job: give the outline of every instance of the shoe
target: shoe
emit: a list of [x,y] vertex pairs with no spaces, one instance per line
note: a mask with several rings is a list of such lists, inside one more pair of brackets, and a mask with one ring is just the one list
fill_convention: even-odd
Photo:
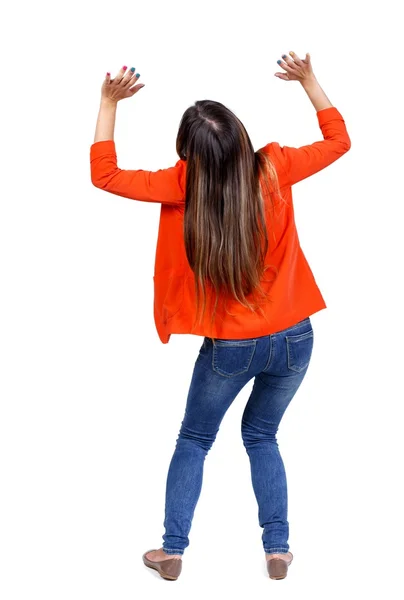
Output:
[[178,579],[182,569],[182,559],[169,559],[162,561],[152,561],[146,558],[146,554],[156,549],[152,549],[144,553],[142,557],[144,564],[148,567],[157,570],[161,577],[167,580],[174,580]]
[[270,578],[276,580],[285,578],[287,576],[288,568],[293,559],[293,555],[291,552],[292,557],[288,560],[278,557],[273,558],[268,560],[266,559],[267,564],[267,568]]

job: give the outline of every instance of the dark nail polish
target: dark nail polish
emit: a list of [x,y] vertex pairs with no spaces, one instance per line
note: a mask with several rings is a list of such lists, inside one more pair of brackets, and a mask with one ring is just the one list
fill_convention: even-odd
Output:
[[135,68],[133,67],[130,69],[132,73],[135,71]]
[[137,72],[136,77],[139,77],[141,75],[138,73]]
[[283,61],[280,60],[278,60],[277,63],[279,64]]

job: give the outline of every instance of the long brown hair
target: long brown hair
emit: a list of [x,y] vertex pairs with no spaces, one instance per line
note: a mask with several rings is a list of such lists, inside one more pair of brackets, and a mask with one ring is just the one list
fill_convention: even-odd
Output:
[[200,293],[203,298],[203,319],[206,309],[207,288],[215,289],[216,299],[211,321],[211,327],[215,318],[220,294],[230,297],[253,311],[257,309],[264,313],[257,303],[250,304],[247,296],[256,292],[270,303],[260,284],[264,273],[270,266],[264,264],[269,247],[268,232],[266,226],[264,199],[260,184],[260,176],[265,183],[266,191],[274,207],[273,193],[282,198],[276,171],[268,155],[259,151],[255,152],[245,127],[232,111],[218,101],[200,100],[186,110],[181,120],[176,141],[176,149],[180,158],[187,161],[184,222],[184,241],[188,262],[195,276],[195,291],[198,314],[200,306]]

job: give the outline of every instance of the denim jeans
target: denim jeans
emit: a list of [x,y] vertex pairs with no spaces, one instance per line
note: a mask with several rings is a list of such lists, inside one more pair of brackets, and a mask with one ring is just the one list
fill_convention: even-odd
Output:
[[265,336],[238,340],[204,338],[195,363],[185,409],[185,413],[167,475],[163,545],[164,551],[169,554],[183,554],[189,543],[189,534],[196,505],[201,491],[205,458],[215,439],[224,415],[240,391],[250,379],[255,378],[252,390],[242,415],[241,435],[250,463],[252,485],[258,506],[258,522],[263,531],[261,536],[265,553],[288,553],[289,524],[287,518],[287,486],[286,475],[276,436],[282,416],[299,387],[307,371],[313,348],[313,331],[311,321],[308,317],[290,328]]

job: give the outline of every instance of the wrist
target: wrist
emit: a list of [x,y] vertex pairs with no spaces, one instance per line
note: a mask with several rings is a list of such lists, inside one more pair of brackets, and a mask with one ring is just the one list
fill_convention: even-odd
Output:
[[303,88],[309,88],[318,85],[318,82],[315,76],[313,75],[311,75],[311,76],[305,79],[301,80],[301,84]]
[[117,101],[107,97],[102,97],[100,103],[102,107],[106,107],[110,108],[115,109],[117,105]]

